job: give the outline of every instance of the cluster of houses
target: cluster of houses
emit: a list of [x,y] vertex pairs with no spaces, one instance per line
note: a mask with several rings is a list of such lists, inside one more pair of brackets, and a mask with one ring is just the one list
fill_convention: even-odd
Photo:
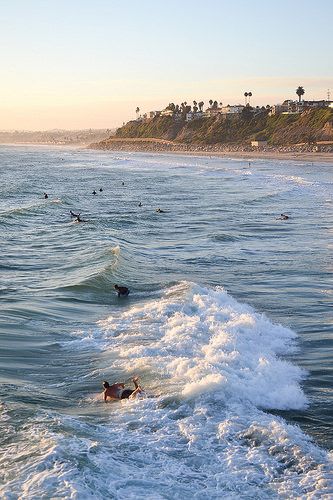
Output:
[[200,119],[206,117],[215,117],[219,115],[233,115],[238,114],[242,112],[245,106],[240,104],[236,105],[218,106],[212,106],[204,110],[206,111],[193,109],[193,111],[190,106],[187,106],[188,110],[184,113],[183,111],[171,109],[168,107],[161,111],[151,111],[146,114],[137,118],[138,121],[146,121],[151,119],[157,116],[171,116],[176,121],[181,120],[185,117],[185,121],[191,121],[196,119]]
[[163,111],[151,111],[143,115],[139,115],[137,107],[137,121],[148,121],[157,116],[170,116],[176,121],[186,120],[187,122],[206,117],[226,116],[239,115],[246,108],[255,115],[264,111],[269,113],[269,115],[284,114],[298,114],[307,109],[324,108],[333,108],[333,101],[329,100],[300,100],[286,100],[281,104],[277,104],[272,106],[260,107],[251,107],[248,102],[244,105],[241,104],[224,106],[220,103],[210,101],[210,106],[204,112],[203,107],[204,102],[200,102],[198,108],[195,101],[193,108],[186,103],[182,103],[181,107],[171,103]]
[[269,113],[270,115],[283,114],[297,114],[301,113],[307,109],[327,108],[333,108],[333,101],[329,100],[298,100],[300,101],[292,100],[286,100],[281,104],[272,105]]

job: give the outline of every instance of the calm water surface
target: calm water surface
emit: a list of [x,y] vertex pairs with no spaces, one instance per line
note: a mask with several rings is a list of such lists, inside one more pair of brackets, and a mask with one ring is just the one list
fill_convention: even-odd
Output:
[[[333,212],[332,165],[271,161],[247,161],[202,157],[95,152],[86,150],[26,146],[0,146],[1,307],[0,340],[1,415],[0,426],[0,493],[3,498],[173,499],[178,498],[328,498],[333,495],[332,462],[332,282]],[[101,380],[130,382],[132,374],[139,374],[147,395],[139,400],[105,405],[101,398]],[[125,284],[132,290],[129,298],[119,300],[113,291],[113,283]],[[68,211],[80,212],[85,224],[73,223]],[[281,211],[291,216],[288,221],[276,220]],[[166,212],[155,213],[158,206]]]

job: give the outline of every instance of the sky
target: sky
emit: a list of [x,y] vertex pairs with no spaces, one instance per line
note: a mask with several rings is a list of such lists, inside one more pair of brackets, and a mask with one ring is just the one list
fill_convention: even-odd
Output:
[[302,1],[290,0],[52,0],[2,0],[0,14],[0,91],[0,130],[22,129],[28,130],[112,128],[134,118],[137,105],[144,112],[163,109],[169,102],[180,103],[204,100],[206,106],[210,98],[226,105],[244,103],[244,92],[252,91],[251,105],[275,104],[287,99],[297,98],[295,91],[298,86],[303,85],[306,99],[325,99],[329,88],[333,97],[332,29],[333,0]]

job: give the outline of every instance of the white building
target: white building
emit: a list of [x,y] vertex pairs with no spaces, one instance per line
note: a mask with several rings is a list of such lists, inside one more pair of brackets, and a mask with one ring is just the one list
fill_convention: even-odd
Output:
[[237,114],[242,112],[244,108],[244,105],[243,105],[237,104],[239,105],[231,105],[223,106],[221,109],[221,114],[225,115],[226,114]]
[[266,147],[268,143],[266,142],[268,141],[262,140],[257,140],[255,141],[251,141],[251,147],[257,148]]
[[220,114],[221,114],[222,108],[207,108],[204,113],[204,116],[209,117],[214,117]]
[[186,121],[191,121],[193,120],[203,118],[201,117],[205,116],[203,112],[201,111],[195,112],[191,111],[186,114]]
[[160,114],[162,115],[160,116],[173,116],[173,112],[174,113],[172,110],[168,109],[163,109],[165,110],[162,110]]

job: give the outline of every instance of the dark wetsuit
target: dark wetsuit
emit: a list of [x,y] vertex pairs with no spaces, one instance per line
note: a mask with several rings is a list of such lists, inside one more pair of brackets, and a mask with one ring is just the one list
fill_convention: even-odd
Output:
[[124,389],[126,390],[123,390],[121,395],[121,399],[124,399],[129,398],[134,391],[135,390],[128,389]]
[[126,287],[119,286],[115,286],[115,290],[117,291],[118,295],[118,297],[123,296],[128,296],[130,292],[128,288]]

